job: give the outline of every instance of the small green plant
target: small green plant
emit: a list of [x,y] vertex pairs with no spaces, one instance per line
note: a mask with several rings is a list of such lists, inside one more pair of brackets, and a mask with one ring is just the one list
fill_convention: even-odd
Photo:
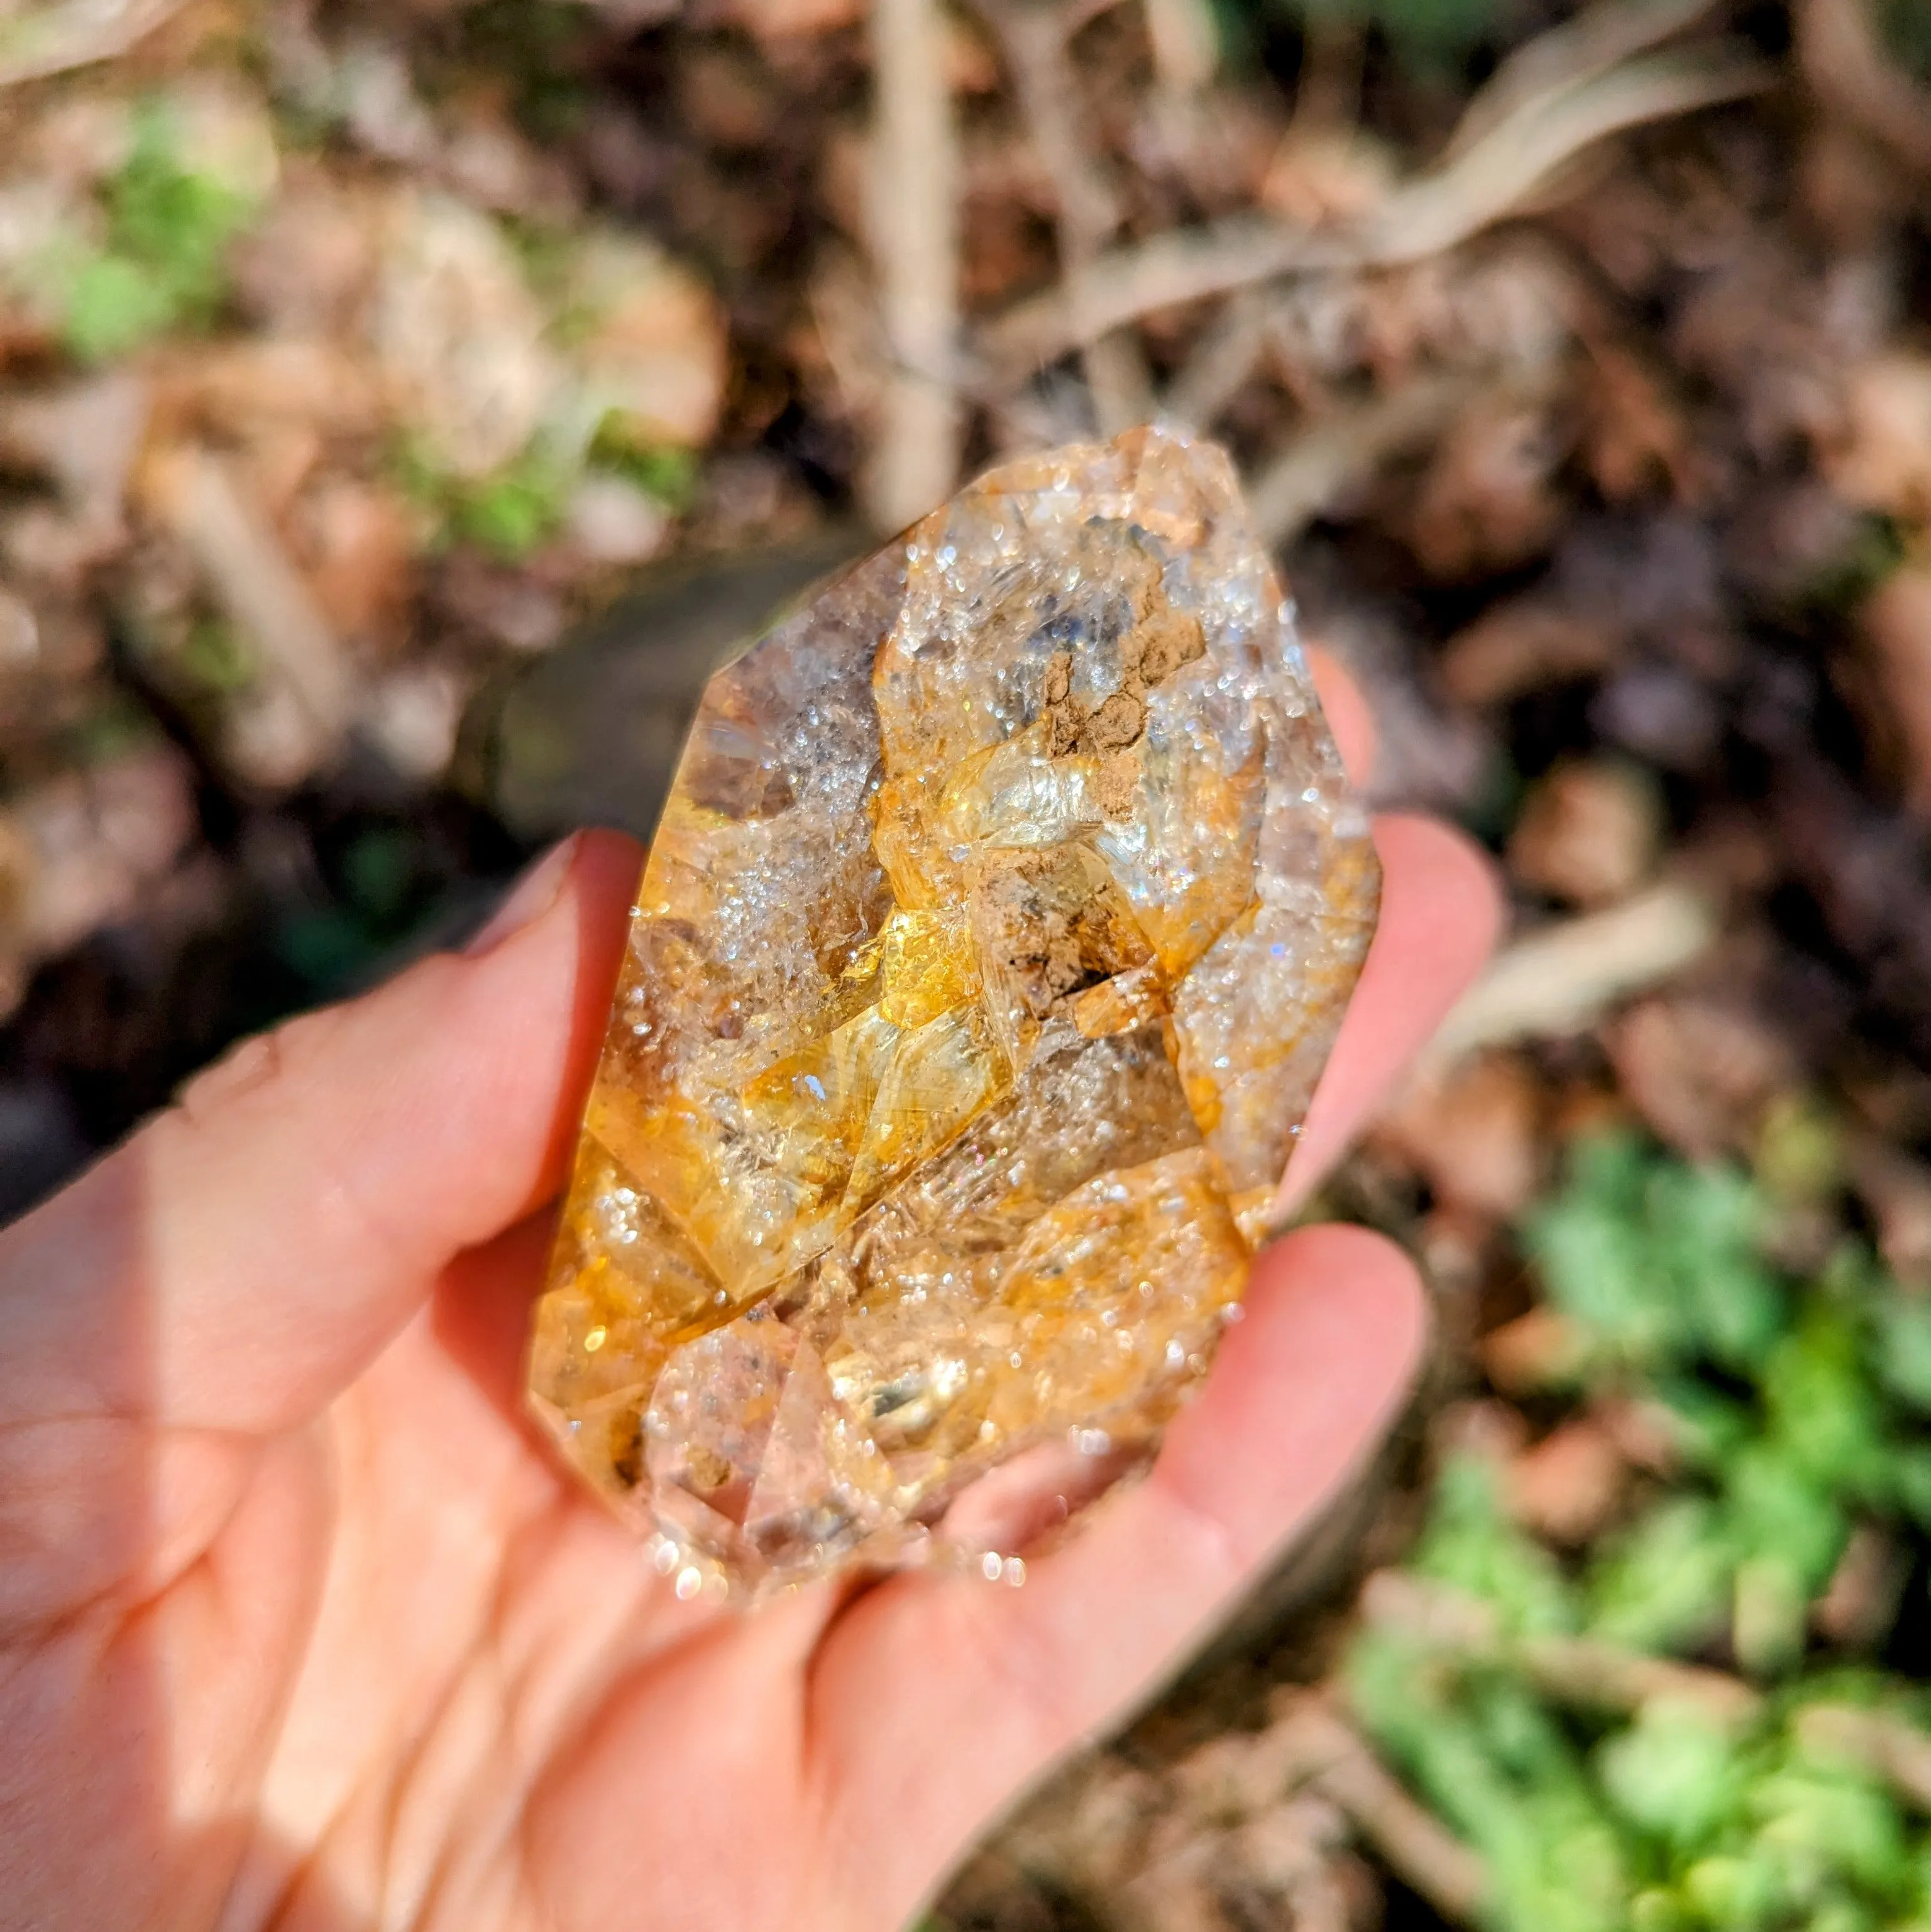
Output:
[[563,520],[577,471],[543,446],[535,443],[489,476],[473,479],[452,476],[422,446],[412,441],[404,443],[395,452],[393,471],[402,490],[434,520],[436,543],[471,542],[509,562],[524,559],[557,530]]
[[608,422],[582,452],[540,436],[512,460],[485,478],[452,477],[419,444],[407,443],[395,452],[395,471],[404,490],[434,518],[444,541],[471,542],[508,561],[520,561],[556,533],[564,520],[572,491],[584,475],[601,470],[624,476],[674,514],[687,509],[695,494],[698,468],[695,453],[679,448],[631,442]]
[[591,445],[590,458],[595,465],[625,477],[675,514],[689,509],[696,493],[699,467],[695,452],[686,448],[635,441],[624,433],[619,419],[607,416]]
[[453,490],[449,506],[453,533],[510,560],[521,560],[533,551],[560,526],[566,506],[571,479],[563,469],[540,452],[528,452],[483,483]]
[[149,103],[137,114],[132,148],[125,163],[101,190],[107,224],[105,244],[77,263],[66,289],[64,332],[69,349],[85,362],[107,360],[176,326],[203,326],[212,318],[225,292],[227,250],[254,212],[251,198],[225,182],[189,170],[179,162],[174,130],[164,103]]
[[[1835,1659],[1812,1638],[1809,1615],[1859,1522],[1908,1537],[1930,1521],[1931,1306],[1899,1289],[1862,1250],[1848,1245],[1812,1279],[1795,1279],[1765,1256],[1774,1204],[1761,1185],[1734,1168],[1690,1166],[1626,1136],[1576,1149],[1564,1188],[1527,1219],[1522,1240],[1569,1335],[1559,1384],[1580,1399],[1633,1400],[1670,1424],[1678,1474],[1578,1556],[1558,1557],[1510,1518],[1492,1462],[1460,1456],[1442,1470],[1410,1574],[1478,1614],[1483,1636],[1451,1640],[1430,1626],[1371,1621],[1351,1654],[1350,1694],[1368,1731],[1421,1796],[1485,1859],[1491,1885],[1485,1920],[1503,1932],[1702,1932],[1899,1927],[1931,1913],[1931,1832],[1902,1804],[1871,1754],[1845,1750],[1812,1720],[1847,1704],[1908,1719],[1920,1701],[1912,1686]],[[1604,1690],[1602,1658],[1681,1658],[1739,1669],[1721,1710],[1658,1689],[1619,1702]],[[1827,1140],[1807,1131],[1802,1147],[1780,1148],[1770,1168],[1808,1186],[1830,1171]]]

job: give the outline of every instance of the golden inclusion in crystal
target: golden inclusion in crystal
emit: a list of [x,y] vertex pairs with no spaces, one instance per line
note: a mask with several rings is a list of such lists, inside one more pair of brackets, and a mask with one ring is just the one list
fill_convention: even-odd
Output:
[[531,1399],[579,1470],[645,1531],[681,1584],[771,1588],[840,1567],[1009,1549],[1064,1517],[1149,1450],[1227,1320],[1374,924],[1379,873],[1266,555],[1247,529],[1227,460],[1212,446],[1144,429],[996,470],[779,623],[708,686],[649,859],[531,1352]]

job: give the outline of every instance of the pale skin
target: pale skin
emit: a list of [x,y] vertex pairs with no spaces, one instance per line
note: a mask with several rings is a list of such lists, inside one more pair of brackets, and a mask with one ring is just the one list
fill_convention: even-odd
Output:
[[[67,1192],[0,1237],[0,1927],[445,1932],[894,1932],[977,1834],[1068,1750],[1131,1709],[1347,1481],[1400,1407],[1425,1344],[1425,1300],[1409,1262],[1362,1229],[1303,1227],[1257,1262],[1248,1308],[1147,1479],[1110,1499],[1016,1591],[956,1574],[810,1588],[751,1616],[677,1600],[626,1531],[575,1485],[520,1413],[521,1348],[571,1131],[590,1076],[639,856],[629,842],[604,834],[576,839],[530,878],[479,946],[421,963],[376,993],[245,1045]],[[1495,893],[1479,857],[1441,826],[1390,817],[1376,828],[1386,874],[1382,928],[1285,1186],[1305,1198],[1481,964],[1497,923]],[[1357,698],[1327,677],[1329,710],[1357,768],[1371,736]]]

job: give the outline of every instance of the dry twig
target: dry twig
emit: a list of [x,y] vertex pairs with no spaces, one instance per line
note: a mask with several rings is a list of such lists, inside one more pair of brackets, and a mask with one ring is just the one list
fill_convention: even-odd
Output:
[[1805,79],[1826,106],[1869,135],[1914,172],[1931,172],[1931,94],[1919,87],[1882,50],[1864,0],[1802,0],[1794,10],[1798,58]]
[[1374,397],[1311,427],[1294,439],[1250,481],[1248,494],[1254,526],[1266,543],[1275,547],[1292,542],[1305,527],[1395,456],[1432,440],[1476,392],[1479,383],[1466,375],[1444,374],[1413,379],[1386,395]]
[[[1079,84],[1068,53],[1068,40],[1089,14],[1085,4],[1071,12],[1036,0],[979,0],[979,10],[999,40],[1030,139],[1053,193],[1058,211],[1057,243],[1062,274],[1071,280],[1083,276],[1120,224],[1120,201],[1080,126]],[[1124,332],[1112,332],[1086,344],[1084,362],[1098,428],[1110,436],[1151,415],[1151,380],[1137,342]]]
[[156,457],[149,464],[143,491],[150,509],[196,559],[217,603],[253,648],[264,674],[293,700],[307,727],[310,758],[318,764],[338,746],[349,724],[353,695],[351,670],[341,646],[276,535],[219,457],[198,446],[187,446]]
[[1801,1712],[1797,1720],[1798,1736],[1807,1748],[1848,1758],[1881,1777],[1902,1797],[1920,1810],[1931,1810],[1931,1736],[1910,1724],[1878,1712],[1850,1706],[1817,1705]]
[[1487,1874],[1479,1856],[1455,1838],[1384,1768],[1364,1740],[1317,1694],[1298,1694],[1290,1701],[1269,1741],[1281,1752],[1294,1782],[1303,1783],[1338,1807],[1392,1872],[1452,1922],[1467,1923],[1478,1910],[1488,1886]]
[[1760,91],[1770,76],[1755,58],[1728,45],[1701,52],[1656,55],[1632,61],[1578,85],[1567,82],[1521,102],[1460,154],[1394,194],[1361,220],[1346,228],[1314,232],[1266,219],[1240,216],[1205,228],[1170,232],[1106,254],[1063,289],[1021,303],[990,325],[982,340],[987,357],[1010,370],[1047,361],[1157,308],[1221,294],[1284,275],[1403,266],[1446,250],[1515,211],[1585,149],[1621,130]]
[[1721,1724],[1745,1722],[1761,1708],[1761,1697],[1749,1684],[1724,1672],[1644,1654],[1591,1639],[1551,1636],[1505,1640],[1488,1604],[1402,1572],[1388,1570],[1371,1577],[1362,1593],[1362,1610],[1371,1624],[1409,1633],[1434,1648],[1474,1661],[1513,1660],[1545,1695],[1563,1705],[1632,1714],[1653,1701],[1692,1707]]
[[1269,320],[1266,301],[1257,290],[1237,291],[1205,329],[1169,385],[1161,404],[1163,413],[1185,425],[1203,431],[1210,428],[1248,380],[1268,343]]
[[867,512],[880,529],[900,529],[947,496],[957,478],[962,416],[950,378],[958,329],[959,161],[946,72],[944,22],[935,0],[872,0],[871,26],[876,101],[869,214],[881,322],[889,362],[865,484]]
[[1580,86],[1688,28],[1710,11],[1713,0],[1605,0],[1530,41],[1506,58],[1465,110],[1443,152],[1445,159],[1464,152],[1521,106],[1564,88]]

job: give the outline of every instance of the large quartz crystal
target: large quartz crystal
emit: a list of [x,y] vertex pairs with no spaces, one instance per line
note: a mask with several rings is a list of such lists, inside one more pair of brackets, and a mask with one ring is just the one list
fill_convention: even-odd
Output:
[[532,1400],[580,1471],[645,1530],[682,1591],[782,1585],[855,1562],[892,1565],[963,1550],[989,1572],[1145,1456],[1237,1311],[1248,1262],[1374,928],[1379,873],[1266,556],[1247,527],[1225,456],[1176,433],[1145,429],[999,468],[787,617],[709,684],[650,854],[531,1352]]

